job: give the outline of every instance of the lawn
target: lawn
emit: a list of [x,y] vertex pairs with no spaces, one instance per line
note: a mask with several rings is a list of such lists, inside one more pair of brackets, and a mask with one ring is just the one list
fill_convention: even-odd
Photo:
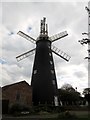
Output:
[[85,111],[70,111],[68,112],[67,110],[66,112],[54,114],[46,114],[44,113],[43,115],[43,113],[39,115],[32,115],[18,116],[17,117],[9,116],[8,115],[3,117],[3,119],[1,120],[90,120],[90,116],[89,112]]
[[89,112],[87,111],[66,111],[66,112],[59,114],[58,119],[56,120],[89,120],[90,118]]

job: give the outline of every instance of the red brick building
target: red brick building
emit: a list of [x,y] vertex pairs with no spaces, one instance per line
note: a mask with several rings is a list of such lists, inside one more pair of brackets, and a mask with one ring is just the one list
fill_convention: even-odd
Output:
[[16,83],[2,87],[2,99],[4,100],[8,100],[9,102],[9,106],[13,105],[11,104],[19,103],[24,105],[31,106],[32,104],[32,90],[30,85],[25,81],[21,81],[21,82]]

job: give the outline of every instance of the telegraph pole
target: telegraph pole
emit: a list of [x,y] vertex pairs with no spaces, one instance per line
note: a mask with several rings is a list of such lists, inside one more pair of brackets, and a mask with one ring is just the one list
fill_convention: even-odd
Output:
[[[88,39],[90,40],[90,2],[89,0],[88,5],[89,10],[88,13]],[[88,86],[90,89],[90,60],[89,58],[88,61]],[[88,44],[88,55],[90,59],[90,42]]]
[[90,8],[89,10],[90,6],[90,1],[88,4],[88,8],[86,5],[85,9],[87,10],[88,16],[88,33],[85,32],[81,34],[83,35],[87,35],[87,38],[82,38],[84,39],[77,41],[80,42],[83,46],[83,44],[87,44],[88,46],[88,50],[87,50],[88,52],[88,56],[84,58],[89,60],[88,61],[90,64]]
[[85,38],[81,40],[78,41],[83,45],[83,44],[87,44],[88,46],[88,51],[87,49],[88,53],[88,56],[84,58],[87,59],[88,59],[88,88],[90,88],[90,0],[88,3],[88,7],[86,6],[85,8],[88,14],[88,33],[84,32],[86,33],[82,33],[82,35],[87,35],[87,38]]
[[88,3],[88,7],[85,7],[86,11],[87,9],[88,15],[88,35],[87,33],[88,37],[88,63],[90,63],[90,0]]
[[88,7],[85,7],[86,11],[87,9],[88,15],[88,41],[89,39],[88,46],[88,88],[90,88],[90,0],[88,3]]
[[88,3],[88,7],[85,7],[86,11],[87,9],[88,15],[88,40],[89,38],[88,47],[88,88],[90,88],[90,0]]

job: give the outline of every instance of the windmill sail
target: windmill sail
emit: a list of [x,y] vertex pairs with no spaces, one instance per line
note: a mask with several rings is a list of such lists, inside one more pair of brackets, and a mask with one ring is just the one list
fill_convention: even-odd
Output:
[[35,44],[36,42],[36,40],[28,35],[24,33],[21,31],[20,30],[17,34],[26,39],[30,41]]
[[64,59],[64,60],[69,61],[71,57],[61,50],[54,46],[51,46],[52,51],[57,55]]
[[20,55],[16,57],[17,61],[19,61],[25,58],[30,56],[31,55],[35,53],[35,49],[33,49]]
[[66,31],[59,33],[48,38],[52,41],[50,42],[53,42],[64,37],[68,35],[67,31]]

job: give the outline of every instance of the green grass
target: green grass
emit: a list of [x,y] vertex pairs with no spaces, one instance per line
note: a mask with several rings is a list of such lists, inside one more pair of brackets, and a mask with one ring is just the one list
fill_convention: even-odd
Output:
[[51,114],[46,112],[40,112],[39,114],[35,115],[29,115],[15,117],[11,116],[6,115],[8,116],[3,116],[5,117],[1,120],[90,120],[90,113],[89,115],[88,111],[68,111],[59,113],[54,114],[56,113]]
[[67,111],[63,113],[60,114],[62,115],[59,115],[59,118],[62,118],[59,120],[89,120],[90,119],[90,115],[88,111]]

